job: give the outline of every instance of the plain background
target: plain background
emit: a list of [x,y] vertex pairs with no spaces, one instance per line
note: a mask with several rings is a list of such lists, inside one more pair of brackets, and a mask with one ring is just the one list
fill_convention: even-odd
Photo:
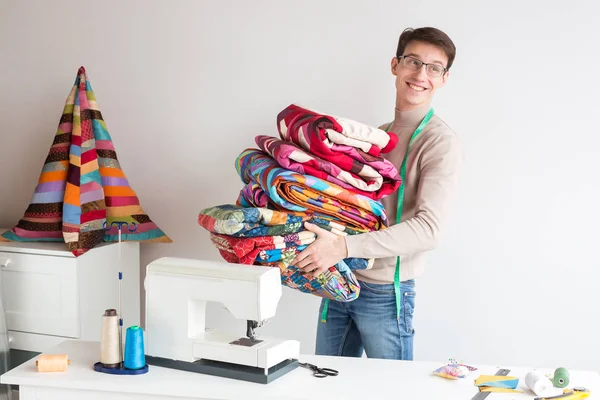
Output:
[[[433,106],[462,139],[465,161],[459,196],[442,245],[430,254],[425,276],[417,281],[415,359],[445,362],[450,357],[472,363],[600,369],[599,322],[599,217],[597,95],[600,72],[598,6],[591,1],[512,1],[494,2],[433,0],[409,2],[369,0],[318,1],[244,0],[185,1],[133,0],[124,1],[4,0],[0,2],[0,226],[13,227],[29,203],[78,67],[85,66],[126,175],[150,217],[175,240],[173,244],[143,244],[141,272],[149,261],[164,255],[222,260],[197,222],[198,211],[208,206],[235,202],[241,184],[234,167],[234,158],[260,134],[277,135],[275,120],[277,113],[294,102],[377,126],[393,118],[395,91],[389,65],[404,27],[435,26],[450,34],[459,51],[447,85],[438,93]],[[313,353],[319,299],[285,289],[277,316],[258,332],[300,340],[303,352]],[[234,321],[222,308],[210,306],[209,324],[245,333],[245,321]]]

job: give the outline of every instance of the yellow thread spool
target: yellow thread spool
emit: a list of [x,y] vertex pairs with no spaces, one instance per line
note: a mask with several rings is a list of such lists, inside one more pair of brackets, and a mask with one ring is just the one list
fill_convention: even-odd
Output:
[[70,365],[70,361],[67,354],[43,354],[36,361],[36,365],[39,372],[62,372],[66,371],[68,365]]

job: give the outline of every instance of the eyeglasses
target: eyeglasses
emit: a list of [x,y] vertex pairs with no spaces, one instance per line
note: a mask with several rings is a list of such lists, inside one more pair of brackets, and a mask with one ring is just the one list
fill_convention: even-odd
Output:
[[397,59],[402,62],[403,65],[414,71],[418,71],[423,65],[427,68],[426,69],[427,74],[431,77],[439,77],[443,75],[447,70],[447,69],[443,67],[438,64],[429,64],[410,56],[398,56]]

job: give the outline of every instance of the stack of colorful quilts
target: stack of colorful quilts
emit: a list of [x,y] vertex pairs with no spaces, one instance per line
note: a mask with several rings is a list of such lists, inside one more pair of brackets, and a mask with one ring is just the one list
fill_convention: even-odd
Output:
[[30,203],[18,223],[12,229],[0,235],[0,240],[26,242],[44,241],[49,242],[65,242],[69,250],[76,256],[82,255],[100,243],[118,241],[120,229],[122,241],[159,242],[168,243],[173,242],[150,218],[144,211],[134,190],[130,185],[120,165],[115,148],[99,108],[85,69],[81,67],[65,103],[58,127],[41,172]]
[[400,184],[400,177],[396,168],[380,155],[397,145],[396,135],[347,119],[319,113],[296,105],[291,105],[277,115],[279,138],[261,135],[255,137],[258,148],[244,149],[236,159],[235,166],[244,185],[235,204],[220,205],[201,210],[198,220],[199,224],[210,232],[211,240],[225,260],[233,263],[266,265],[281,268],[282,285],[336,301],[352,301],[359,296],[360,286],[352,270],[369,268],[374,260],[347,258],[316,277],[307,275],[289,263],[316,239],[316,235],[303,227],[306,221],[340,235],[350,235],[387,228],[388,220],[380,199],[395,191]]

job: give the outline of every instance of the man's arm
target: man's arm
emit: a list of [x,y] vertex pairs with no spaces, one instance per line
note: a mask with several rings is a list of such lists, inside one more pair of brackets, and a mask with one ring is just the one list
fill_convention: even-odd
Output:
[[422,154],[420,180],[416,202],[416,211],[415,216],[388,228],[358,235],[350,235],[345,237],[348,257],[371,258],[379,258],[401,256],[433,249],[438,243],[445,218],[456,191],[459,171],[462,159],[462,155],[458,138],[453,135],[443,135],[436,138]]

